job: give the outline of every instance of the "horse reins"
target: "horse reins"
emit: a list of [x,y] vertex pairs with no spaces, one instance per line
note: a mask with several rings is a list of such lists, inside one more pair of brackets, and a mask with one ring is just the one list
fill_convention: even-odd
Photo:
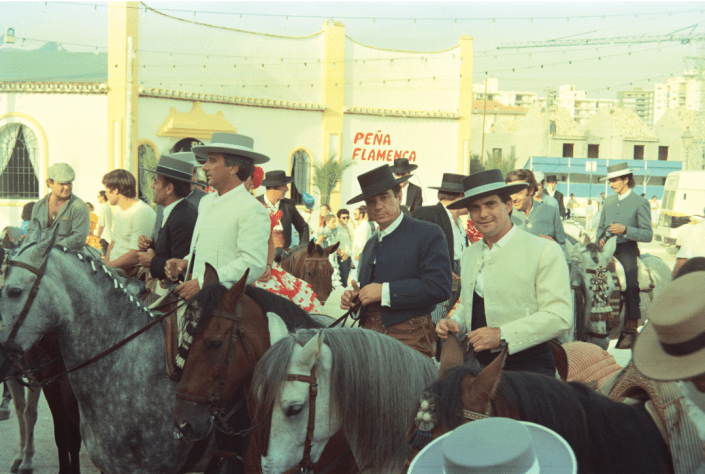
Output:
[[315,414],[316,400],[318,389],[317,379],[315,373],[315,363],[309,376],[297,374],[286,374],[286,381],[297,381],[309,384],[309,412],[303,456],[301,462],[296,466],[284,474],[292,474],[298,472],[305,474],[312,474],[315,463],[313,463],[310,456],[315,425]]

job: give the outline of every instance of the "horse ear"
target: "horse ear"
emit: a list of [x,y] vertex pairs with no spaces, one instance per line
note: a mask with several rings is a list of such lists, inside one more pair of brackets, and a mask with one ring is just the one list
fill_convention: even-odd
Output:
[[462,391],[461,395],[463,404],[465,408],[479,413],[483,413],[490,401],[499,380],[507,353],[506,346],[499,355],[484,369],[476,377],[466,376],[462,384]]
[[206,262],[205,264],[204,283],[204,287],[213,284],[219,284],[219,277],[214,267],[210,264]]
[[606,258],[608,260],[612,257],[616,249],[617,241],[617,236],[613,236],[607,241],[603,248],[603,254]]
[[237,301],[244,292],[248,277],[250,269],[248,268],[245,272],[242,278],[227,292],[226,297],[233,302]]
[[[59,227],[57,224],[54,228],[50,237],[44,239],[37,243],[35,257],[38,253],[40,255],[39,259],[44,260],[52,249],[55,243],[58,233]],[[37,220],[35,219],[36,223],[39,229],[41,227]],[[41,233],[41,229],[39,232]]]
[[307,253],[308,255],[312,255],[315,252],[316,248],[316,243],[313,239],[309,241],[307,248]]
[[447,375],[448,370],[457,366],[463,365],[463,352],[460,344],[455,334],[450,333],[448,336],[444,344],[441,355],[439,374],[438,380],[443,380]]
[[289,335],[289,333],[285,324],[281,317],[275,313],[271,312],[266,313],[268,320],[268,325],[270,336],[270,346],[273,346],[275,343]]
[[325,251],[327,256],[335,252],[338,248],[340,244],[340,242],[337,242],[337,243],[333,245],[326,248]]
[[42,232],[41,231],[41,224],[37,218],[34,218],[28,227],[27,236],[26,234],[25,243],[32,242],[36,242],[40,240]]
[[318,331],[318,334],[310,339],[304,346],[302,351],[297,358],[297,362],[304,367],[313,367],[323,343],[323,331]]

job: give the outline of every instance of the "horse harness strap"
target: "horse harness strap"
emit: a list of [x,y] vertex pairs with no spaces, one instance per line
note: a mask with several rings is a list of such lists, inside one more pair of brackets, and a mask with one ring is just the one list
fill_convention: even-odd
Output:
[[462,414],[463,418],[469,421],[477,420],[486,418],[490,417],[491,409],[491,405],[489,402],[484,413],[480,413],[469,410],[464,409]]
[[309,412],[304,449],[302,460],[299,465],[288,471],[284,474],[291,474],[296,472],[307,473],[313,473],[314,464],[310,457],[315,425],[315,414],[316,400],[318,389],[317,379],[315,373],[315,364],[311,370],[310,376],[295,374],[287,374],[286,381],[297,381],[309,384]]
[[33,273],[37,276],[31,289],[30,290],[28,298],[17,320],[14,325],[6,343],[9,346],[15,346],[14,340],[21,326],[24,322],[33,303],[39,288],[39,286],[46,270],[48,258],[46,258],[39,269],[38,269],[22,262],[9,260],[8,265],[22,268]]

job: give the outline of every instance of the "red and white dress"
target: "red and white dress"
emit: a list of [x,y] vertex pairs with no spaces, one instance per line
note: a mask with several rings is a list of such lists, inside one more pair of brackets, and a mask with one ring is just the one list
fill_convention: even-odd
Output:
[[[285,271],[275,262],[272,267],[271,272],[271,277],[266,281],[255,281],[254,286],[261,288],[289,299],[304,310],[309,313],[321,314],[322,306],[310,284],[293,276]],[[271,213],[268,207],[268,212],[270,216],[272,229],[279,224],[282,214],[281,210]]]

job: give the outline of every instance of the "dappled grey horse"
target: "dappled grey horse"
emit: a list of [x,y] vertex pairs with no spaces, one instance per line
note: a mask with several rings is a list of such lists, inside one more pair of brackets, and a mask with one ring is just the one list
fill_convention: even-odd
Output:
[[[154,314],[126,291],[122,282],[99,260],[67,249],[53,248],[54,238],[24,244],[12,262],[19,262],[20,266],[10,264],[5,275],[5,286],[0,297],[0,325],[0,379],[8,376],[12,368],[7,359],[13,350],[27,351],[41,336],[54,329],[59,329],[61,350],[67,367],[75,367],[114,345],[153,321]],[[183,439],[175,439],[172,421],[176,384],[165,372],[165,345],[163,327],[157,325],[116,351],[82,369],[70,374],[69,379],[79,403],[82,437],[92,462],[103,472],[112,474],[129,473],[176,473],[188,455],[190,445]],[[41,274],[41,281],[24,319],[9,345],[8,340],[28,301],[32,287]]]

